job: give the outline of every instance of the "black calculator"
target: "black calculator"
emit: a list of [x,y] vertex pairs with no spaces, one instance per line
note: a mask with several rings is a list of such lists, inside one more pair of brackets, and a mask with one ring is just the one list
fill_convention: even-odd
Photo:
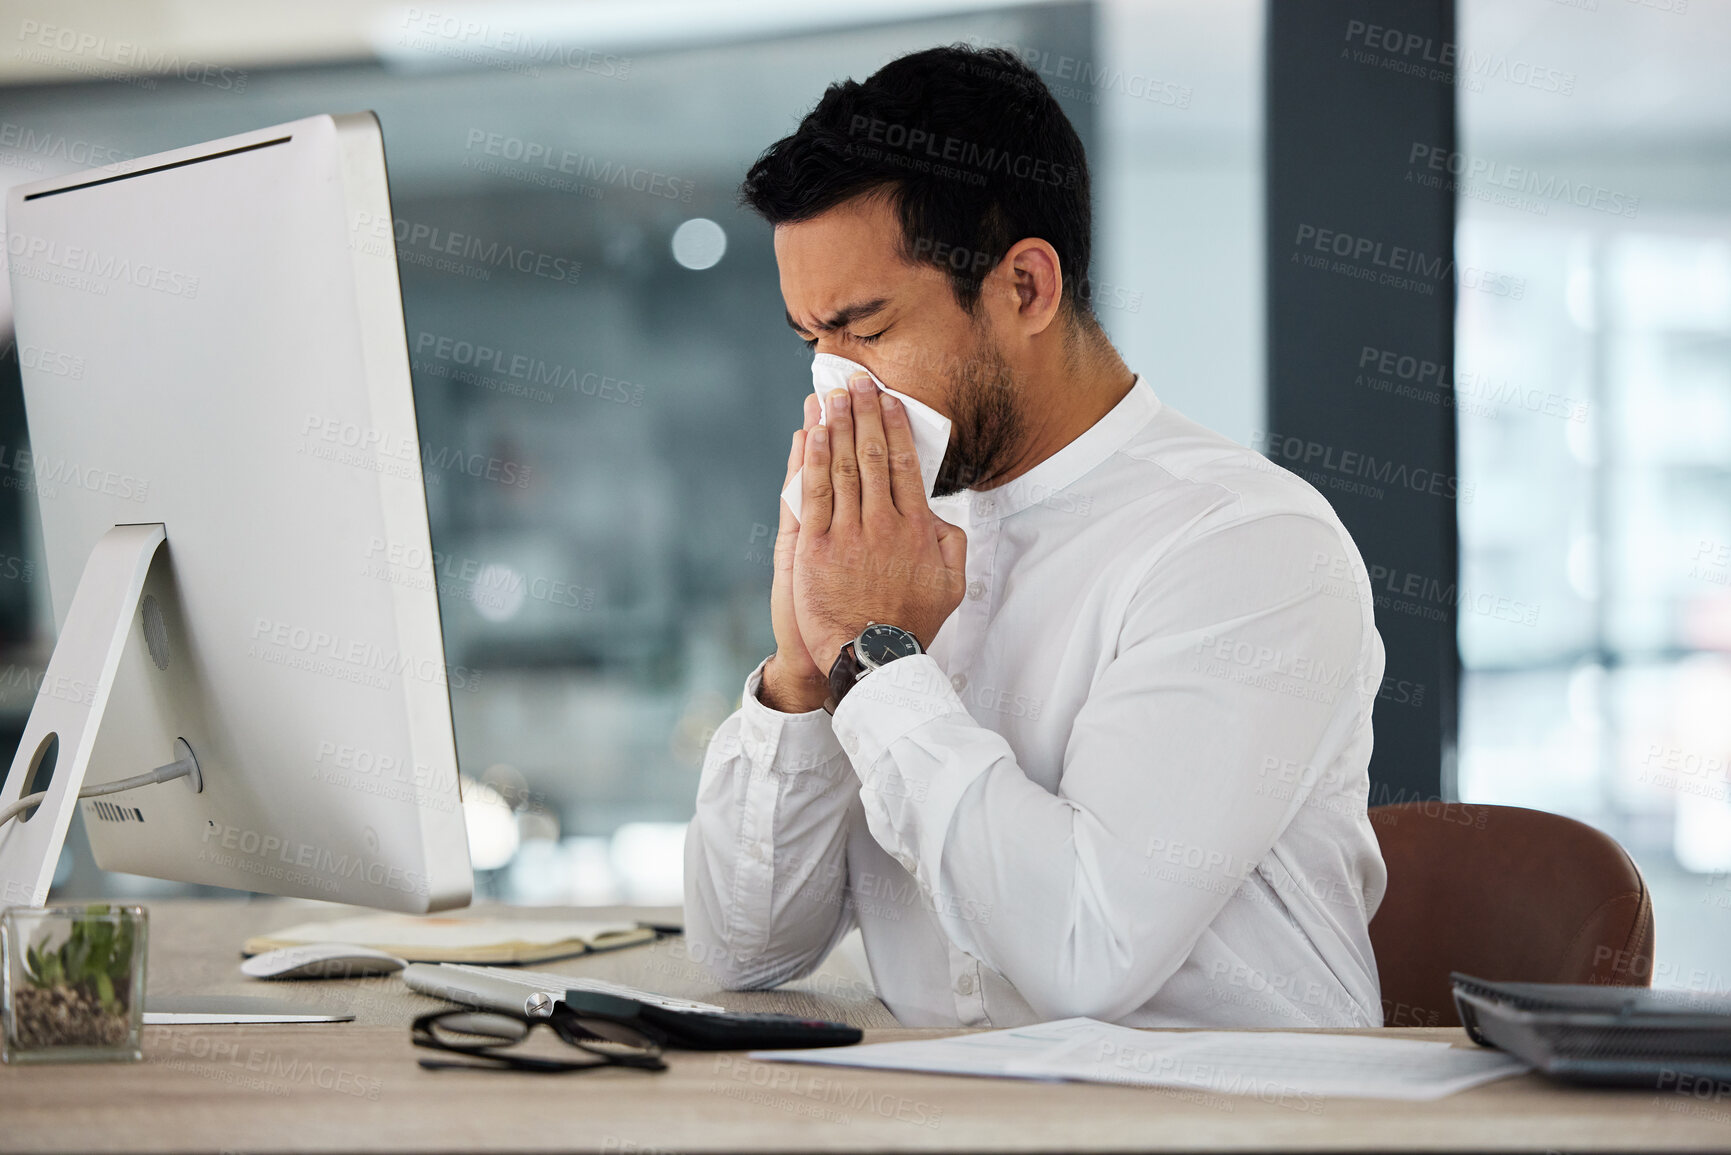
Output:
[[717,1013],[674,1010],[614,995],[582,990],[568,990],[562,1002],[570,1012],[628,1024],[667,1048],[707,1051],[804,1048],[853,1045],[863,1038],[861,1029],[844,1024],[777,1013]]

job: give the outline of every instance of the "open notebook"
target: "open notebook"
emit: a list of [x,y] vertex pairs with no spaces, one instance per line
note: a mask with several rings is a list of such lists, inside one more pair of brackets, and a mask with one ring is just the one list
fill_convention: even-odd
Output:
[[631,946],[654,940],[656,931],[629,923],[610,923],[564,919],[528,920],[374,914],[301,924],[247,939],[241,952],[248,956],[283,947],[332,942],[367,946],[411,961],[492,964],[531,964],[564,957]]

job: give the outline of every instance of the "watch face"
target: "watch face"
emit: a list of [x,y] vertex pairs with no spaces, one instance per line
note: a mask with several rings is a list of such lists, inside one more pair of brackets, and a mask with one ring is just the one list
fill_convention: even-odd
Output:
[[904,630],[891,625],[875,624],[867,627],[860,636],[856,646],[863,660],[871,666],[880,666],[899,658],[916,655],[921,652],[916,639]]

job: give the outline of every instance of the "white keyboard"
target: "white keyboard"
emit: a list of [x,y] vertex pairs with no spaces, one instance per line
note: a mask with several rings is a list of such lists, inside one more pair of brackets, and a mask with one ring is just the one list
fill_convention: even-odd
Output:
[[494,966],[414,963],[399,972],[407,985],[415,991],[467,1005],[493,1008],[513,1013],[525,1013],[531,1001],[562,1000],[567,990],[581,990],[631,999],[672,1010],[703,1013],[727,1013],[723,1006],[658,994],[599,979]]

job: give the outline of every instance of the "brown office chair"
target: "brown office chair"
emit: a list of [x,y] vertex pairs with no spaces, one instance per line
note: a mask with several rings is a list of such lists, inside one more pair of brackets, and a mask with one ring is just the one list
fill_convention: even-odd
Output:
[[1454,970],[1491,980],[1650,986],[1654,928],[1650,895],[1637,867],[1616,841],[1580,821],[1520,807],[1438,802],[1383,805],[1368,810],[1388,871],[1387,889],[1369,929],[1380,977],[1386,1026],[1458,1026],[1448,975]]

